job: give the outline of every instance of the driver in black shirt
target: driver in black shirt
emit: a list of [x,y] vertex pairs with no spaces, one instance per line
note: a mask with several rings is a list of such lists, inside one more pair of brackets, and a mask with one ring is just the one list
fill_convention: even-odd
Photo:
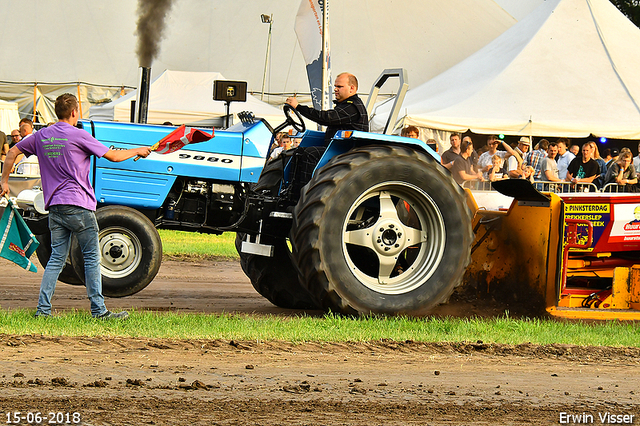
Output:
[[369,129],[367,112],[364,104],[357,94],[358,84],[357,78],[353,74],[347,73],[341,73],[336,78],[334,85],[334,101],[335,105],[334,109],[321,111],[304,105],[300,105],[295,97],[289,97],[285,102],[298,111],[304,117],[321,125],[327,126],[325,134],[324,145],[327,146],[337,131],[344,130],[353,130],[368,131]]

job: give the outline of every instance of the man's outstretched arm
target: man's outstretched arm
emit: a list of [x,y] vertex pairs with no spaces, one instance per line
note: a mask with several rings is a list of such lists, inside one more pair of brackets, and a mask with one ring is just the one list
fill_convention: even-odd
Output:
[[120,162],[126,160],[135,156],[139,156],[145,158],[148,156],[151,151],[150,147],[142,147],[138,148],[124,150],[111,150],[107,151],[103,157],[108,160],[114,162]]

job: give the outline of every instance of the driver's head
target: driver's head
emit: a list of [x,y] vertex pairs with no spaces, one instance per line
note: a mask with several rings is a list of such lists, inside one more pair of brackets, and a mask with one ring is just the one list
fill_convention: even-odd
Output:
[[336,78],[334,85],[334,94],[335,100],[339,102],[343,101],[356,94],[358,87],[358,83],[357,79],[353,74],[347,73],[340,73]]

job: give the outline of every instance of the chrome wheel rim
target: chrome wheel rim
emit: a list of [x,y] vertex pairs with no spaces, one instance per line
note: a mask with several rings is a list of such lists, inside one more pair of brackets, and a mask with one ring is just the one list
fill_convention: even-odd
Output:
[[435,201],[423,190],[415,185],[404,182],[387,182],[373,186],[365,191],[352,205],[345,218],[342,229],[342,251],[347,264],[354,276],[366,287],[376,292],[391,295],[408,293],[423,285],[432,275],[442,260],[445,247],[446,233],[443,216]]
[[101,256],[101,269],[102,275],[111,278],[120,278],[128,276],[139,266],[142,256],[142,244],[135,234],[132,233],[127,229],[119,227],[109,227],[100,231],[99,236],[99,245]]

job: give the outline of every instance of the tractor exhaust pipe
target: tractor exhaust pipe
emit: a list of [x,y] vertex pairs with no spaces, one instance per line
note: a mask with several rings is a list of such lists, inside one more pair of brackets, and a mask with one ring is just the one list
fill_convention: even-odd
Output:
[[148,109],[150,85],[151,67],[140,66],[140,83],[138,89],[136,101],[135,105],[136,111],[136,123],[147,123]]

